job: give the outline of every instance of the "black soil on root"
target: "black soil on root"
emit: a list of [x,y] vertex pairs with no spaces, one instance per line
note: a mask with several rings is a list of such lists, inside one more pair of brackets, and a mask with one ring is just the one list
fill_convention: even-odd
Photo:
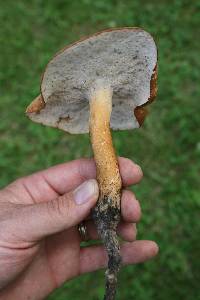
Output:
[[120,208],[113,205],[113,201],[106,196],[102,196],[104,197],[100,197],[95,207],[92,212],[93,219],[97,227],[98,234],[99,234],[104,244],[108,254],[108,268],[105,273],[106,277],[106,283],[104,300],[114,300],[116,292],[117,284],[117,273],[119,272],[121,264],[120,246],[116,231],[117,230],[117,226],[120,220]]

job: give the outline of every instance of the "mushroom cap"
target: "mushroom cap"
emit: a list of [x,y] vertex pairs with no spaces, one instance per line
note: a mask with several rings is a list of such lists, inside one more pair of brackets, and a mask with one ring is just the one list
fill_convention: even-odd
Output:
[[145,116],[145,110],[143,107],[156,96],[157,89],[156,85],[157,71],[157,49],[154,41],[151,35],[145,31],[139,28],[120,28],[101,32],[87,38],[79,41],[65,48],[55,55],[48,64],[42,78],[41,87],[41,95],[33,101],[27,109],[27,114],[33,121],[47,125],[59,128],[70,133],[87,133],[89,130],[89,100],[92,89],[98,81],[104,82],[110,85],[113,91],[113,106],[110,125],[112,129],[117,130],[131,129],[139,127],[143,121]]

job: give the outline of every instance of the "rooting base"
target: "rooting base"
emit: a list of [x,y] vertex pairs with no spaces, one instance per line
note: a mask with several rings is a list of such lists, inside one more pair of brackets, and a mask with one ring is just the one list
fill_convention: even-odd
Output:
[[106,196],[103,196],[103,198],[100,197],[95,208],[93,210],[92,214],[99,234],[104,244],[108,254],[108,268],[105,273],[106,277],[106,289],[105,293],[104,300],[111,300],[115,299],[116,290],[117,286],[117,274],[119,271],[121,263],[120,249],[120,245],[118,239],[116,231],[117,230],[117,226],[120,220],[120,209],[112,205],[113,201]]

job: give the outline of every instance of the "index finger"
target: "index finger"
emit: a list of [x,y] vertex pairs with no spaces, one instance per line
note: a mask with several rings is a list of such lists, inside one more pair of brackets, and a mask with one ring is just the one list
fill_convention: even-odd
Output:
[[[74,189],[78,186],[83,182],[90,179],[96,178],[96,169],[94,159],[80,159],[69,162],[57,165],[23,178],[17,181],[19,185],[21,181],[21,183],[31,194],[32,198],[34,198],[37,202],[42,201],[49,201],[55,198],[56,195],[61,195],[70,191]],[[120,172],[122,179],[123,187],[138,183],[142,177],[142,173],[141,168],[132,161],[126,158],[121,157],[118,159],[119,163]]]

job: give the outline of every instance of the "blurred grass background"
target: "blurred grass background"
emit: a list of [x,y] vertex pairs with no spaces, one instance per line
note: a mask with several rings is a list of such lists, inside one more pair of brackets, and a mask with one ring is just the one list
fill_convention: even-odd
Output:
[[[199,125],[200,91],[199,87],[200,77],[200,1],[172,0],[139,1],[133,0],[66,0],[48,1],[36,0],[0,1],[0,186],[2,187],[16,178],[58,163],[81,157],[92,156],[87,136],[71,136],[52,128],[47,128],[29,121],[24,114],[25,107],[39,92],[40,77],[47,63],[54,53],[67,44],[77,40],[78,38],[109,27],[124,26],[140,26],[152,33],[157,43],[159,51],[159,91],[157,99],[151,106],[149,115],[143,127],[139,131],[114,132],[114,139],[118,154],[132,159],[141,165],[145,175],[142,184],[133,188],[141,202],[143,217],[139,227],[138,239],[152,239],[157,241],[160,247],[160,255],[151,262],[125,268],[121,271],[119,283],[118,299],[157,300],[180,299],[195,300],[200,299],[199,289],[200,275],[200,246],[199,242],[200,230],[199,210],[200,206],[199,179],[200,136]],[[90,274],[69,282],[49,296],[48,300],[81,299],[102,299],[104,288],[103,270],[94,274]]]

